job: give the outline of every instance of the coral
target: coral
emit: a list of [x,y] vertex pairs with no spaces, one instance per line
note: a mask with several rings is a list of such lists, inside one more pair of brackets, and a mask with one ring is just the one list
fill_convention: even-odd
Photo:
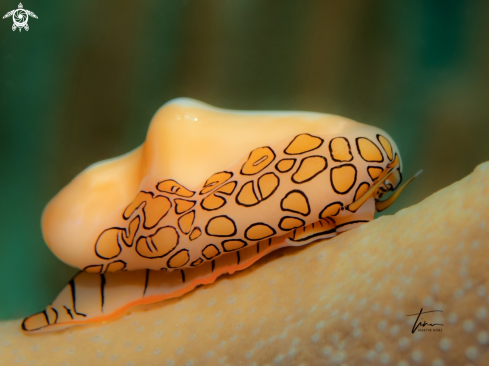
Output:
[[[57,332],[35,335],[24,335],[20,329],[20,320],[0,323],[0,363],[8,365],[18,362],[39,365],[55,365],[65,361],[68,365],[132,365],[260,365],[270,363],[287,365],[384,364],[402,365],[417,364],[443,365],[482,364],[489,358],[489,162],[485,162],[464,179],[434,194],[420,203],[390,216],[385,216],[328,240],[322,240],[301,248],[289,247],[270,254],[246,270],[219,278],[214,284],[201,287],[179,298],[137,308],[124,316],[103,324],[85,325]],[[416,316],[406,316],[419,312],[422,307],[424,311],[443,310],[420,316],[427,323],[440,323],[444,326],[421,326],[412,334]]]

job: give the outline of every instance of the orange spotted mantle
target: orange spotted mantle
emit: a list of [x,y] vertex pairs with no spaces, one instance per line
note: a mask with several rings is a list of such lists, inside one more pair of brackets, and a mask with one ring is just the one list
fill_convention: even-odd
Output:
[[[192,186],[173,178],[162,179],[151,173],[142,176],[135,198],[123,205],[113,203],[113,224],[102,229],[90,240],[83,240],[74,248],[84,255],[66,257],[67,262],[83,269],[45,310],[25,319],[21,327],[26,331],[56,330],[79,323],[100,321],[119,314],[131,306],[158,301],[182,295],[199,285],[212,283],[219,275],[246,268],[271,251],[285,246],[304,245],[318,239],[329,238],[373,219],[374,211],[383,209],[392,203],[406,184],[386,201],[379,200],[386,192],[396,190],[402,179],[399,153],[392,139],[380,129],[352,122],[346,125],[333,125],[329,134],[312,124],[304,131],[262,146],[255,146],[232,164],[211,175],[199,186]],[[65,259],[66,245],[56,247],[56,230],[50,230],[53,213],[68,205],[58,198],[57,208],[47,208],[43,224],[48,245],[61,259]],[[225,112],[188,100],[176,100],[170,107],[201,111],[205,119]],[[216,154],[227,154],[216,147]],[[297,119],[305,116],[291,115]]]

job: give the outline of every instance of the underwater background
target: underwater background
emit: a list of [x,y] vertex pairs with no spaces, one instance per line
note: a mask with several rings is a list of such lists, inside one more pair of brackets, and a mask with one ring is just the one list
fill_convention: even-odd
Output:
[[[53,299],[77,271],[58,260],[45,245],[40,227],[42,209],[52,197],[90,164],[126,153],[143,143],[152,116],[162,104],[176,97],[190,97],[222,108],[249,110],[301,110],[336,114],[382,128],[394,138],[401,152],[404,178],[410,177],[421,168],[425,171],[384,214],[392,214],[421,200],[467,175],[480,163],[489,159],[489,1],[357,1],[179,0],[123,2],[112,0],[67,2],[47,0],[23,2],[24,7],[37,15],[39,19],[29,18],[29,31],[12,31],[12,18],[1,19],[0,31],[0,319],[20,318],[42,309]],[[2,0],[0,6],[2,15],[18,7],[18,2]]]

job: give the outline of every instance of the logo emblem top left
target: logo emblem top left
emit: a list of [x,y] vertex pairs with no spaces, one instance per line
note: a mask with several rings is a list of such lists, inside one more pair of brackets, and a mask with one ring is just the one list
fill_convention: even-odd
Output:
[[24,9],[22,3],[19,3],[18,8],[8,12],[8,13],[3,16],[3,19],[12,16],[13,20],[12,30],[14,31],[18,28],[20,32],[21,31],[23,27],[27,32],[29,29],[28,22],[29,16],[33,17],[37,19],[39,17],[32,12],[28,10]]

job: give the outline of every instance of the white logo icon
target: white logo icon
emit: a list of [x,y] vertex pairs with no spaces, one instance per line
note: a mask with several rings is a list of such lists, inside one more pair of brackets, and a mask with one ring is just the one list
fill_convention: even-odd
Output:
[[23,27],[27,32],[29,29],[29,27],[27,23],[28,21],[29,16],[31,16],[37,19],[38,17],[32,12],[28,10],[24,9],[22,3],[19,3],[18,8],[9,12],[5,15],[4,14],[3,19],[12,16],[13,20],[13,24],[12,29],[14,32],[18,27],[19,33]]

